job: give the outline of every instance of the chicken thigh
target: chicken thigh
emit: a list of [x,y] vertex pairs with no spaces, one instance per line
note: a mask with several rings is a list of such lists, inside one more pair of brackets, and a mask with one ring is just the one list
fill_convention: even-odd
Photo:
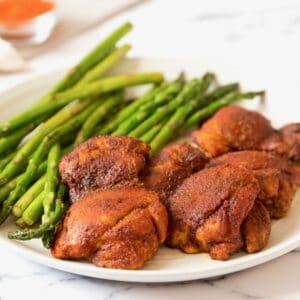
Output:
[[290,159],[295,160],[300,159],[300,124],[290,124],[280,130],[273,129],[269,120],[257,112],[248,110],[237,106],[229,106],[219,110],[216,114],[202,125],[200,129],[194,131],[192,135],[195,141],[206,155],[213,158],[228,152],[242,150],[266,150],[275,152],[278,154],[286,156]]
[[156,193],[141,188],[125,187],[124,188],[93,192],[82,197],[71,205],[66,215],[57,232],[54,244],[52,248],[52,255],[57,258],[64,259],[87,259],[92,261],[95,265],[110,268],[135,269],[141,267],[144,263],[155,255],[160,244],[165,240],[167,228],[167,213],[165,208],[161,203]]
[[242,226],[242,234],[244,242],[244,248],[248,253],[252,253],[260,251],[267,245],[270,236],[271,230],[271,221],[269,213],[264,206],[260,201],[256,201],[253,207],[247,216]]
[[292,123],[284,126],[277,131],[277,135],[272,135],[263,141],[261,145],[261,150],[273,151],[281,155],[285,155],[291,160],[295,161],[300,160],[300,123]]
[[204,167],[206,160],[200,150],[186,143],[178,144],[165,147],[150,163],[143,176],[142,179],[146,188],[157,192],[160,196],[162,202],[166,205],[169,197],[176,189],[178,185],[182,183],[183,180]]
[[224,165],[204,169],[184,180],[169,200],[169,228],[168,232],[167,245],[178,248],[187,253],[191,253],[208,252],[213,259],[224,260],[228,259],[230,255],[243,247],[243,238],[241,232],[242,225],[252,208],[259,193],[259,185],[252,172],[245,169],[233,166]]
[[139,177],[140,173],[144,168],[148,158],[150,147],[146,144],[139,140],[124,136],[120,137],[102,136],[97,136],[90,139],[74,149],[71,153],[63,157],[60,162],[59,167],[60,174],[63,182],[67,184],[70,190],[70,196],[72,201],[76,200],[83,195],[94,191],[126,186],[141,186],[142,184]]
[[214,159],[209,162],[208,166],[225,165],[229,164],[246,168],[251,171],[258,181],[260,185],[260,191],[258,198],[265,206],[273,218],[282,218],[287,214],[291,206],[291,203],[297,187],[300,183],[300,171],[299,167],[294,166],[285,158],[270,152],[258,151],[239,151],[225,154]]

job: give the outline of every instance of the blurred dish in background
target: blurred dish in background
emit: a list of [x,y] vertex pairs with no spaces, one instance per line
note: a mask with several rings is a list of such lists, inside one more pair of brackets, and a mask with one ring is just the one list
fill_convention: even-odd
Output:
[[1,37],[15,44],[39,44],[43,42],[48,38],[54,27],[57,21],[55,6],[54,2],[39,0],[0,0],[0,37]]

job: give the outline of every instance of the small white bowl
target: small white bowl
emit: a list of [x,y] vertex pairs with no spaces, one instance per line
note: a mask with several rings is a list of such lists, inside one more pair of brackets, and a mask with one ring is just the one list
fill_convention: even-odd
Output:
[[48,11],[25,22],[19,23],[21,24],[11,25],[0,22],[0,37],[16,45],[33,45],[42,43],[49,37],[57,22],[57,15],[55,7],[50,11]]

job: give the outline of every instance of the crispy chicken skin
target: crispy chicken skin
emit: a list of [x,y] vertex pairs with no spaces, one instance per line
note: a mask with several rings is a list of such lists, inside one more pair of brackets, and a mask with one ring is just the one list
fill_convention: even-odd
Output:
[[167,223],[167,213],[165,208],[161,203],[157,194],[146,190],[142,188],[128,187],[124,188],[93,192],[80,198],[80,199],[72,204],[57,232],[55,242],[52,249],[52,255],[61,259],[88,259],[98,266],[110,268],[135,269],[141,267],[144,263],[155,255],[159,245],[166,239]]
[[300,123],[292,123],[284,126],[279,130],[278,130],[276,135],[272,135],[263,141],[261,145],[261,149],[269,151],[273,151],[281,155],[285,155],[290,159],[294,161],[300,160]]
[[208,252],[213,259],[223,260],[227,260],[231,254],[237,251],[243,247],[243,241],[241,233],[241,227],[248,214],[252,208],[259,192],[259,185],[252,172],[242,168],[227,165],[223,165],[204,169],[192,175],[183,181],[169,200],[169,224],[167,244],[172,247],[177,247],[187,253],[191,253]]
[[214,159],[209,162],[208,166],[224,165],[227,164],[234,165],[252,170],[253,174],[260,184],[260,192],[258,198],[265,206],[269,212],[272,218],[281,218],[286,216],[291,206],[291,203],[297,187],[300,183],[299,178],[300,171],[299,167],[294,166],[285,158],[274,153],[259,151],[239,151],[225,154]]
[[260,114],[256,112],[247,110],[237,106],[228,106],[218,111],[214,116],[204,123],[200,129],[193,132],[192,135],[199,146],[208,156],[215,157],[228,152],[236,150],[260,149],[261,142],[273,132],[270,122]]
[[271,221],[269,213],[262,203],[262,202],[256,200],[253,207],[246,218],[242,226],[242,233],[244,241],[244,248],[248,253],[252,253],[260,251],[267,245],[270,236],[271,228]]
[[293,160],[299,159],[300,155],[300,124],[291,124],[284,127],[280,130],[273,129],[269,120],[257,112],[248,110],[237,106],[229,106],[219,110],[214,116],[204,123],[200,129],[194,131],[192,135],[195,141],[204,152],[208,156],[213,158],[228,152],[242,150],[269,150],[288,157]]
[[60,174],[63,182],[67,184],[70,190],[70,196],[72,201],[76,200],[81,196],[96,190],[100,190],[109,189],[113,187],[132,186],[142,186],[139,178],[140,172],[144,169],[149,153],[149,146],[143,142],[129,137],[96,136],[90,139],[76,148],[69,154],[63,157],[60,162],[59,167]]
[[187,143],[182,143],[165,147],[150,163],[143,176],[142,179],[146,188],[154,191],[158,193],[162,202],[166,205],[169,197],[182,182],[187,177],[203,168],[206,161],[201,151]]
[[288,124],[284,126],[280,129],[280,132],[283,137],[284,143],[287,147],[289,151],[289,157],[293,160],[300,160],[300,123],[291,123],[293,124]]

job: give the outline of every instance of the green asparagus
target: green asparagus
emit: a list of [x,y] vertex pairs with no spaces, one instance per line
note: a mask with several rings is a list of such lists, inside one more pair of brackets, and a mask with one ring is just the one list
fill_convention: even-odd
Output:
[[[41,217],[43,213],[43,202],[45,194],[43,191],[37,196],[33,200],[24,211],[22,215],[22,217],[24,221],[27,225],[31,226],[40,220]],[[44,178],[45,178],[46,181],[46,175]]]
[[126,135],[150,115],[154,112],[156,108],[165,103],[175,98],[182,88],[184,82],[182,77],[168,84],[162,92],[157,94],[153,99],[153,100],[146,103],[140,106],[138,110],[130,117],[121,123],[116,130],[111,133],[113,135]]
[[38,122],[34,122],[30,123],[24,127],[20,128],[13,132],[8,136],[2,137],[0,139],[0,155],[6,153],[11,150],[15,150],[16,146],[18,146],[22,139],[30,132],[40,123]]
[[109,122],[96,133],[101,134],[109,134],[113,132],[118,126],[118,125],[124,121],[129,117],[136,112],[136,111],[141,105],[150,101],[165,88],[165,84],[160,86],[156,86],[150,89],[149,91],[139,98],[135,100],[123,109]]
[[108,114],[115,110],[115,109],[123,100],[123,95],[119,93],[109,97],[101,104],[99,106],[86,120],[78,134],[76,139],[75,141],[75,145],[78,145],[87,139],[91,137],[93,133],[96,126],[100,123],[106,118]]
[[218,110],[223,107],[235,102],[245,99],[251,99],[257,96],[262,96],[264,95],[264,91],[258,91],[260,92],[238,93],[233,92],[214,102],[213,102],[206,107],[198,111],[197,111],[188,118],[184,123],[182,130],[187,130],[187,129],[196,125],[200,122],[204,120],[212,115]]
[[6,166],[12,159],[15,155],[17,151],[16,150],[12,152],[1,158],[0,159],[0,170],[3,170]]
[[74,67],[70,70],[66,76],[59,81],[55,86],[44,98],[40,100],[37,104],[38,105],[44,104],[54,98],[49,98],[49,95],[57,93],[67,89],[71,87],[83,77],[85,73],[89,71],[92,67],[100,61],[108,54],[112,51],[118,41],[133,28],[131,23],[125,23],[113,32],[89,53]]
[[16,225],[22,228],[26,228],[27,226],[27,225],[22,217],[20,218],[18,218],[15,223],[16,223]]
[[[64,213],[66,206],[63,202],[63,198],[65,191],[64,185],[61,185],[58,191],[56,200],[55,201],[55,207],[54,211],[51,211],[49,222],[43,223],[39,226],[37,228],[17,230],[8,234],[8,237],[12,239],[27,240],[34,238],[41,238],[46,232],[54,229],[57,225],[61,219],[61,218]],[[32,208],[29,215],[25,215],[26,212],[29,211],[30,206],[24,213],[22,217],[27,224],[34,224],[40,217],[42,213],[43,205],[43,193],[31,203]]]
[[103,61],[97,65],[91,70],[84,75],[79,82],[78,85],[82,86],[85,84],[95,80],[101,77],[102,76],[116,65],[126,54],[131,48],[131,46],[126,44],[126,45],[116,49],[110,53],[107,57],[105,57]]
[[61,157],[61,152],[60,145],[56,142],[50,149],[48,156],[47,177],[44,190],[45,194],[43,201],[43,207],[44,213],[43,218],[44,216],[43,222],[47,223],[49,221],[50,217],[50,212],[53,208],[55,198],[56,194],[56,190],[59,183],[58,165],[60,157]]
[[202,80],[196,79],[192,80],[185,85],[183,89],[175,99],[171,101],[167,104],[163,106],[158,108],[154,114],[153,114],[147,119],[128,134],[129,136],[137,138],[145,133],[162,120],[169,114],[178,108],[181,104],[186,102],[192,99],[203,96],[203,92],[207,90],[208,87],[214,78],[213,74],[207,73],[209,74],[205,74]]
[[86,110],[82,112],[79,116],[75,117],[63,125],[59,127],[50,134],[45,137],[42,142],[34,153],[23,176],[17,181],[17,185],[15,189],[10,193],[8,198],[3,202],[0,213],[0,224],[2,224],[8,216],[13,206],[19,197],[21,197],[29,186],[32,181],[32,179],[36,174],[38,167],[42,160],[48,152],[49,148],[58,140],[65,135],[70,131],[74,130],[74,128],[78,128],[84,121],[94,110],[98,104],[97,102],[93,102]]
[[44,190],[44,188],[46,181],[46,175],[43,175],[40,179],[35,182],[23,195],[15,204],[13,208],[13,214],[18,217],[20,217],[33,200],[34,199]]
[[[16,187],[18,180],[21,180],[22,176],[24,176],[24,173],[13,179],[6,184],[0,188],[0,203],[4,201],[8,196],[11,191]],[[45,173],[47,167],[47,163],[45,160],[39,167],[35,177],[32,178],[33,181],[35,181]],[[25,197],[25,193],[18,201],[16,204],[16,206],[19,201],[22,202],[26,200],[23,200],[23,197]],[[18,216],[18,214],[15,215]],[[20,205],[19,203],[18,206]]]
[[[39,107],[44,107],[44,105],[56,98],[49,97],[49,96],[59,92],[61,92],[73,86],[88,72],[92,72],[92,75],[87,76],[92,79],[99,77],[103,72],[107,71],[110,66],[113,66],[114,62],[117,62],[122,56],[120,52],[127,52],[129,46],[124,46],[120,51],[119,49],[118,54],[114,53],[113,58],[108,59],[107,55],[114,49],[116,43],[120,39],[132,29],[132,25],[129,23],[125,23],[114,31],[86,56],[74,67],[68,72],[65,77],[60,80],[50,92],[34,105],[25,112],[25,117],[28,112],[30,116],[33,111]],[[21,118],[18,120],[23,120],[23,124],[27,124],[31,121],[26,120],[26,118]],[[0,128],[6,128],[6,124],[10,125],[10,121],[8,121],[4,124],[0,125]],[[98,64],[97,69],[99,71],[91,71],[94,65]],[[7,133],[6,130],[2,131],[0,129],[0,135]],[[98,66],[103,62],[102,67]],[[82,81],[86,82],[86,78]],[[107,58],[104,60],[102,59]]]
[[90,97],[94,97],[104,93],[109,92],[131,86],[152,83],[158,83],[162,81],[163,77],[161,73],[140,73],[142,74],[120,75],[96,81],[83,86],[77,86],[64,92],[48,96],[56,99],[57,100],[43,105],[44,106],[39,106],[18,115],[0,125],[0,134],[6,134],[46,114],[56,111],[77,99],[86,99],[87,102],[92,100]]
[[19,149],[14,157],[5,167],[0,174],[0,186],[4,185],[7,182],[20,172],[20,166],[26,162],[27,162],[29,157],[35,150],[46,136],[57,127],[64,123],[78,114],[87,107],[93,102],[91,99],[86,101],[80,101],[73,104],[67,107],[60,111],[55,115],[45,122],[29,140]]
[[153,127],[147,132],[139,138],[141,140],[145,142],[146,143],[150,143],[152,140],[157,134],[161,129],[163,127],[163,123],[160,123],[158,124]]

